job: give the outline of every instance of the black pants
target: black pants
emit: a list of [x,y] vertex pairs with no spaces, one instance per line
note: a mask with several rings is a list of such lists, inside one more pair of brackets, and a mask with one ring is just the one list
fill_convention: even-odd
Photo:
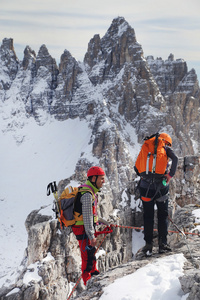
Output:
[[[156,196],[154,200],[148,202],[142,201],[143,205],[143,209],[144,231],[144,239],[147,243],[151,244],[153,240],[154,217],[154,205],[156,204],[157,208],[158,228],[158,234],[159,244],[163,243],[165,244],[167,243],[168,225],[168,198],[164,201],[160,202],[155,199],[158,199],[162,194],[162,196],[168,194],[169,187],[167,186],[160,190],[160,191]],[[150,189],[147,196],[146,193],[147,189],[143,188],[140,188],[140,192],[141,196],[151,197],[155,194],[155,190]]]

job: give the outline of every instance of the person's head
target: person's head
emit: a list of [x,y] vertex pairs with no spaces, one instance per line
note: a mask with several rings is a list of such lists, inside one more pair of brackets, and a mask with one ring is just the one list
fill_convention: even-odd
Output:
[[87,176],[91,183],[99,189],[100,189],[105,181],[105,173],[102,168],[101,168],[97,166],[94,166],[90,168],[87,173]]
[[165,144],[171,147],[172,145],[172,140],[170,136],[166,133],[160,133],[159,137],[163,139],[162,140],[166,143]]

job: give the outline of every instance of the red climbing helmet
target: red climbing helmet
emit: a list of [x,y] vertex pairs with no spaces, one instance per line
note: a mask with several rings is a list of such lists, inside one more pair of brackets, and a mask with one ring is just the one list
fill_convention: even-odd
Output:
[[167,143],[171,146],[172,146],[172,140],[170,136],[166,133],[160,133],[159,137],[160,137]]
[[95,176],[104,175],[105,175],[105,173],[102,168],[101,168],[97,166],[94,166],[90,168],[87,173],[87,177]]

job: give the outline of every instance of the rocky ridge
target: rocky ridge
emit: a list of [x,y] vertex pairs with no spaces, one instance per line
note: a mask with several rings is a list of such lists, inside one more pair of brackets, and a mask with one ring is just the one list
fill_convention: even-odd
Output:
[[[14,285],[0,288],[1,300],[8,300],[17,299],[21,300],[56,299],[66,299],[66,296],[70,291],[71,282],[76,282],[80,274],[80,254],[77,241],[70,228],[66,228],[61,231],[59,224],[56,220],[52,220],[50,216],[45,216],[42,212],[44,208],[41,208],[35,211],[31,212],[26,221],[26,227],[28,234],[28,244],[25,257],[22,263],[23,269]],[[179,253],[183,253],[186,259],[185,268],[185,275],[179,279],[182,287],[183,293],[189,294],[187,299],[198,299],[199,295],[199,268],[200,264],[199,257],[199,237],[197,227],[199,223],[192,211],[199,209],[200,205],[196,204],[200,190],[199,183],[199,176],[194,175],[199,171],[199,157],[194,157],[190,156],[180,160],[176,177],[170,184],[170,215],[179,229],[188,232],[192,232],[196,234],[183,236],[177,232],[177,228],[171,223],[169,225],[169,242],[173,250],[170,254]],[[93,279],[88,283],[86,291],[81,281],[74,293],[75,299],[99,299],[103,292],[103,288],[112,283],[115,279],[134,272],[148,263],[161,257],[155,254],[152,258],[143,260],[132,255],[132,230],[120,228],[113,228],[113,233],[107,236],[98,255],[98,267],[101,272],[97,279]],[[138,201],[136,194],[133,192],[137,183],[135,179],[124,192],[127,196],[124,204],[119,203],[117,213],[113,214],[115,208],[108,202],[106,209],[111,212],[107,219],[113,224],[142,227],[142,211],[140,206],[132,204]],[[192,193],[190,193],[190,203],[187,202],[187,194],[183,195],[180,203],[182,207],[177,204],[177,198],[180,202],[180,197],[176,197],[180,191],[180,183],[184,178],[186,186],[190,186]],[[105,217],[104,213],[105,205],[103,194],[101,196],[99,212]],[[28,282],[27,278],[37,271],[38,277],[34,280]],[[59,183],[59,190],[60,192],[67,183],[69,179]],[[157,237],[155,233],[154,241],[155,251],[157,248]],[[192,170],[195,170],[192,179],[191,174]],[[99,243],[103,237],[99,236]],[[195,204],[191,204],[193,199]],[[101,230],[101,226],[97,229]]]

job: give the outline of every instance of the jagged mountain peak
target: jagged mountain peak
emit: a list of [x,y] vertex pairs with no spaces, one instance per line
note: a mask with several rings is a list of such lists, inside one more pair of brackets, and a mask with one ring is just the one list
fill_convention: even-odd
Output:
[[[128,36],[129,36],[130,43],[131,42],[136,42],[135,34],[134,30],[123,17],[118,17],[114,19],[113,20],[110,26],[105,34],[102,39],[100,38],[99,34],[95,34],[93,38],[90,41],[88,47],[88,51],[86,54],[84,61],[87,63],[88,53],[92,51],[94,55],[94,61],[98,63],[97,55],[101,60],[102,56],[104,59],[106,54],[107,56],[108,54],[116,44],[120,43],[120,40],[123,35]],[[132,39],[130,41],[130,37],[131,35]],[[100,51],[102,47],[102,53],[100,53],[101,51]],[[105,55],[102,54],[105,53]]]
[[8,51],[12,51],[16,58],[18,57],[16,56],[13,43],[13,39],[11,38],[4,38],[2,42],[1,49],[1,50]]
[[88,49],[86,54],[84,60],[89,77],[93,84],[96,84],[109,79],[112,79],[117,76],[117,75],[124,66],[124,64],[129,63],[135,67],[140,68],[142,64],[142,71],[143,75],[146,74],[146,67],[144,66],[143,51],[141,45],[137,42],[134,30],[123,17],[118,17],[112,21],[111,25],[101,40],[99,35],[95,35],[90,41],[88,45]]
[[12,82],[15,78],[18,71],[19,63],[18,59],[15,52],[13,44],[13,39],[9,38],[4,38],[2,42],[2,44],[0,48],[0,71],[1,69],[0,76],[0,89],[1,91],[1,86],[3,86],[3,90],[8,90],[10,87]]
[[34,50],[32,50],[30,46],[27,45],[24,51],[24,55],[26,56],[30,56],[36,58],[36,54]]
[[28,46],[27,45],[24,51],[24,57],[22,63],[22,65],[25,71],[29,66],[31,67],[32,64],[35,63],[36,58],[36,54],[34,50],[33,50]]
[[68,65],[75,64],[77,64],[76,60],[71,54],[68,50],[65,49],[62,55],[61,55],[59,67],[59,71],[61,72],[65,72],[66,68],[67,70]]
[[38,54],[36,58],[36,69],[38,70],[40,66],[44,66],[48,68],[50,71],[55,68],[58,69],[56,62],[56,60],[50,55],[48,50],[46,46],[46,45],[43,44],[40,48],[38,52]]
[[[168,127],[171,135],[177,136],[181,130],[186,137],[182,140],[190,140],[188,136],[193,132],[193,139],[198,136],[198,112],[197,107],[199,103],[199,87],[197,79],[193,72],[188,74],[186,62],[182,59],[174,60],[174,55],[170,54],[167,60],[160,58],[154,60],[153,56],[144,59],[142,46],[137,42],[134,30],[123,17],[117,17],[112,22],[106,33],[101,39],[98,33],[90,40],[83,64],[79,63],[66,49],[63,53],[58,67],[54,58],[50,54],[45,44],[41,46],[36,57],[34,50],[27,46],[24,52],[24,60],[20,66],[13,54],[13,40],[5,39],[0,50],[1,79],[0,83],[2,99],[9,99],[12,94],[12,86],[15,90],[14,94],[18,99],[22,98],[26,106],[26,111],[30,114],[39,122],[42,110],[60,120],[78,117],[84,118],[91,115],[96,117],[96,113],[100,110],[111,118],[111,122],[116,122],[120,115],[135,128],[140,140],[146,135],[154,133],[155,125],[160,130]],[[193,150],[192,141],[185,145],[177,146],[184,154]],[[187,112],[187,107],[191,108],[196,122],[192,126],[191,118]],[[182,125],[186,116],[189,124],[187,128]],[[186,96],[197,97],[190,105],[185,105],[192,100]],[[181,101],[181,110],[175,107]],[[175,108],[168,114],[172,103]],[[7,56],[3,50],[7,48]],[[188,130],[191,125],[193,130]],[[178,97],[179,101],[174,101]]]
[[156,80],[160,90],[163,95],[167,95],[171,94],[176,91],[177,92],[184,92],[193,96],[194,96],[199,88],[198,79],[196,73],[194,69],[188,71],[187,62],[183,59],[175,59],[172,53],[168,57],[168,59],[164,60],[160,57],[155,58],[152,56],[147,56],[146,60],[154,77]]
[[105,38],[107,34],[108,35],[112,38],[117,39],[118,36],[120,38],[123,34],[128,32],[129,30],[134,37],[135,37],[135,33],[134,30],[124,18],[125,17],[118,17],[114,19],[113,20],[110,26],[105,35]]
[[38,54],[38,56],[49,56],[50,55],[48,50],[45,44],[42,44],[39,49]]
[[198,99],[200,95],[199,86],[196,71],[193,69],[192,69],[188,72],[187,72],[182,80],[178,85],[176,89],[177,92],[188,92],[186,93],[190,96],[192,96]]
[[170,53],[169,57],[168,55],[168,60],[170,61],[174,61],[174,54]]
[[111,52],[115,51],[119,47],[124,48],[124,52],[126,52],[126,56],[125,61],[129,61],[127,62],[133,61],[131,56],[134,56],[133,46],[135,48],[139,47],[141,52],[140,55],[143,52],[140,44],[137,42],[135,32],[134,30],[123,17],[118,17],[113,20],[111,25],[104,36],[101,41],[101,45],[105,52],[106,51],[108,55]]
[[[55,59],[50,55],[46,45],[43,44],[40,48],[33,67],[35,69],[34,76],[34,78],[37,74],[37,78],[39,84],[41,77],[44,80],[46,80],[47,84],[50,89],[50,91],[54,90],[57,86],[57,77],[59,73],[59,70]],[[52,92],[50,92],[48,96],[44,96],[47,97],[47,103],[51,103],[52,101]],[[37,84],[38,87],[40,85],[38,84]],[[42,96],[38,97],[41,98],[41,97]],[[40,99],[39,102],[41,101]],[[46,102],[45,105],[46,107]]]

